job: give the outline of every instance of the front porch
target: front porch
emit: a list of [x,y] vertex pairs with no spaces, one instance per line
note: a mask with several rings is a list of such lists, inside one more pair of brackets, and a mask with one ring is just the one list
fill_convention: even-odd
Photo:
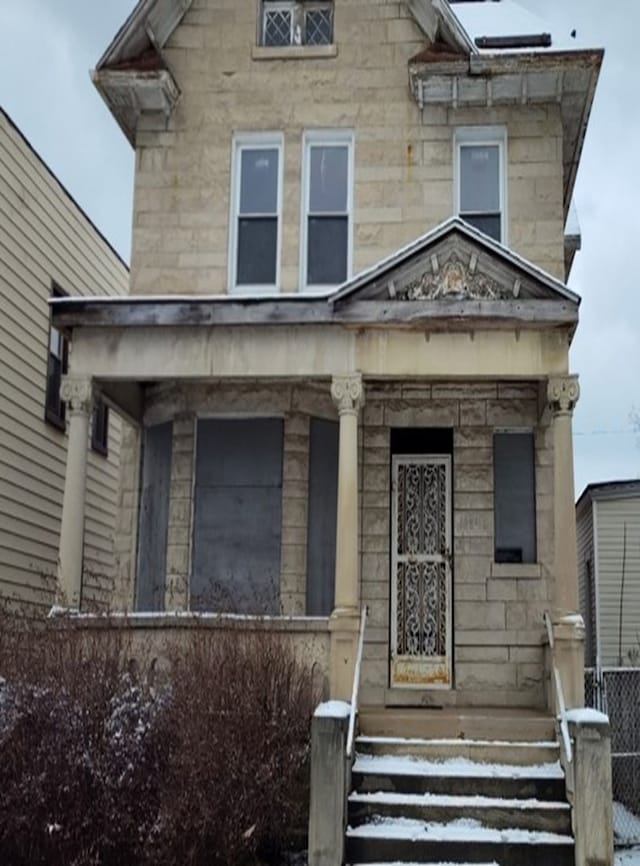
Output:
[[124,446],[118,555],[118,607],[148,611],[201,611],[275,617],[322,617],[331,644],[327,674],[331,697],[350,696],[361,606],[369,607],[362,670],[362,703],[370,706],[495,707],[546,709],[543,611],[575,614],[578,605],[570,416],[578,396],[577,378],[568,374],[568,346],[577,318],[577,301],[564,287],[455,219],[328,297],[179,299],[138,298],[98,303],[68,300],[54,305],[54,322],[73,333],[72,369],[62,389],[69,406],[69,450],[60,553],[60,600],[73,609],[81,606],[83,505],[88,417],[95,392],[132,424]]

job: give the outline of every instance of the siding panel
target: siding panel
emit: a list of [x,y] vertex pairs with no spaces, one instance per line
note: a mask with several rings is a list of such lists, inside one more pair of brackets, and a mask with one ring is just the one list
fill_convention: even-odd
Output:
[[[66,456],[67,435],[44,422],[44,407],[48,346],[49,298],[53,281],[71,295],[114,295],[128,292],[128,270],[5,116],[0,110],[0,301],[4,313],[0,333],[0,595],[43,608],[53,600]],[[111,413],[108,457],[89,452],[85,533],[85,582],[82,601],[90,606],[107,604],[115,567],[113,552],[118,487],[120,420]]]
[[[630,658],[629,653],[640,649],[639,639],[640,631],[640,497],[614,500],[601,500],[596,502],[598,541],[598,571],[602,649],[602,661],[604,665],[629,664]],[[623,591],[622,610],[621,616],[621,595]],[[624,569],[624,593],[622,586]],[[626,543],[626,557],[624,552]]]

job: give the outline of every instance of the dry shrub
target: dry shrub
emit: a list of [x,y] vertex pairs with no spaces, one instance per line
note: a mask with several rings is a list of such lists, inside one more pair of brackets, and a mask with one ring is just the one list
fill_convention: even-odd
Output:
[[128,864],[161,866],[276,862],[296,829],[305,827],[308,791],[309,724],[314,702],[311,672],[301,667],[282,640],[268,632],[249,635],[234,631],[199,631],[171,659],[171,674],[164,688],[150,688],[130,665],[126,629],[107,629],[89,634],[53,624],[43,628],[0,619],[0,780],[0,863],[16,866],[78,866]]
[[279,637],[268,632],[248,634],[232,630],[199,633],[175,661],[169,727],[173,734],[170,776],[160,817],[159,836],[168,847],[166,864],[238,864],[252,861],[254,857],[272,862],[291,841],[292,832],[305,826],[308,800],[309,725],[315,699],[310,671],[300,667],[290,650]]

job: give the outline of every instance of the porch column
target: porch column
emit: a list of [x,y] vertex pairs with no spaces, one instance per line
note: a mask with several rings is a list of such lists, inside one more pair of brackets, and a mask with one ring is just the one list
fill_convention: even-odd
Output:
[[553,416],[554,476],[554,561],[555,583],[554,609],[552,616],[556,662],[562,682],[567,708],[584,706],[584,624],[579,612],[578,576],[572,432],[572,414],[579,397],[578,376],[569,375],[549,378],[547,393],[548,402]]
[[572,431],[572,414],[579,397],[578,376],[566,376],[549,378],[547,393],[549,405],[553,415],[554,474],[554,542],[555,582],[555,608],[558,613],[574,613],[579,610],[577,554]]
[[66,405],[68,420],[68,437],[66,470],[59,549],[57,584],[57,602],[66,607],[79,610],[81,595],[87,462],[89,423],[92,406],[92,382],[90,378],[68,376],[63,378],[60,394]]
[[330,678],[331,698],[350,700],[358,633],[360,598],[358,564],[358,414],[364,403],[364,394],[361,374],[355,373],[344,376],[336,376],[332,378],[331,393],[339,414],[338,495],[337,504],[335,593],[334,608],[330,621],[331,641],[331,671]]

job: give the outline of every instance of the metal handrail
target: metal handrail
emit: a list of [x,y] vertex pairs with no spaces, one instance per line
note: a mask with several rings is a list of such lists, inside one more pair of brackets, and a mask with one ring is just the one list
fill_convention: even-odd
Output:
[[350,711],[348,732],[346,750],[346,755],[348,759],[352,758],[355,730],[355,721],[357,713],[358,697],[360,681],[360,673],[363,650],[365,628],[368,609],[366,604],[362,609],[360,622],[357,652],[354,672]]
[[559,712],[561,733],[568,762],[572,763],[572,749],[567,717],[567,713],[562,684],[555,658],[553,629],[549,613],[545,610],[544,618],[551,655],[551,660],[553,671],[555,685],[557,704]]

